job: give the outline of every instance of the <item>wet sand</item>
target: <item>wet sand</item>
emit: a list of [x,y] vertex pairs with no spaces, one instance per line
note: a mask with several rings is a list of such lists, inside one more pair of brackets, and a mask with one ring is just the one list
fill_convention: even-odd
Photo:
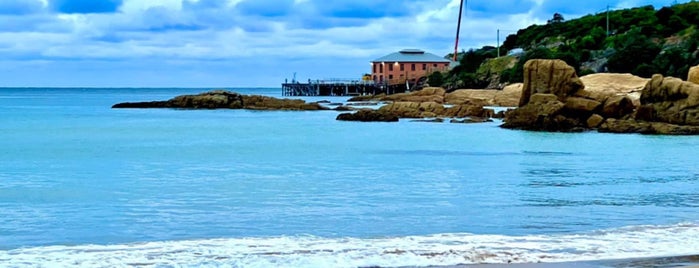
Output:
[[676,268],[680,267],[685,268],[699,268],[699,255],[692,255],[690,256],[660,257],[656,258],[623,259],[619,260],[584,261],[576,262],[550,263],[507,264],[487,264],[471,265],[455,266],[452,268],[498,268],[502,267],[511,268],[565,268],[569,267],[574,268],[628,268],[635,267],[648,268]]

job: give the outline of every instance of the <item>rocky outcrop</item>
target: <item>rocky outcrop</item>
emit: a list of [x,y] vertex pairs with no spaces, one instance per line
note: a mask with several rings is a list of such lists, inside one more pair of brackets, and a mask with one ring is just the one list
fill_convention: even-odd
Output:
[[636,133],[647,134],[670,135],[695,135],[699,134],[699,126],[685,126],[660,122],[650,122],[631,119],[622,120],[614,119],[607,119],[599,128],[599,132],[608,133]]
[[659,75],[654,75],[650,82],[646,85],[641,96],[641,106],[636,114],[636,119],[641,120],[655,122],[661,122],[680,125],[686,125],[699,126],[699,85],[681,80],[681,79]]
[[374,110],[364,109],[365,110],[360,110],[354,113],[344,113],[337,116],[336,120],[345,121],[375,122],[396,122],[400,119],[395,115]]
[[[625,74],[608,74],[587,76],[583,79],[577,78],[571,66],[564,66],[564,62],[556,60],[533,60],[525,64],[525,80],[520,104],[524,104],[517,109],[506,113],[502,127],[518,129],[550,131],[579,131],[599,128],[611,133],[616,129],[623,131],[637,131],[650,132],[645,125],[631,126],[634,124],[623,120],[632,119],[643,113],[643,109],[637,109],[642,101],[641,90],[645,95],[647,85],[649,80]],[[582,81],[589,81],[592,87],[588,88]],[[619,119],[612,123],[606,124],[609,119]],[[636,94],[638,100],[634,101],[632,94]],[[648,112],[644,114],[653,114]]]
[[520,83],[505,86],[502,90],[488,89],[482,90],[466,89],[462,89],[446,94],[445,102],[451,104],[466,104],[481,103],[488,106],[513,107],[518,106],[521,95],[523,85]]
[[395,102],[432,102],[441,104],[445,103],[447,104],[460,105],[464,104],[490,106],[513,107],[518,105],[522,90],[522,83],[505,86],[502,90],[492,89],[463,89],[454,91],[447,94],[443,88],[433,87],[424,88],[423,90],[407,93],[401,93],[389,95],[382,94],[373,96],[357,96],[349,99],[348,102],[363,102],[372,101]]
[[575,69],[561,60],[528,60],[524,66],[524,83],[519,104],[520,108],[528,104],[531,96],[535,94],[551,94],[556,95],[561,102],[584,87],[581,81],[577,76]]
[[271,97],[254,95],[243,95],[233,92],[219,90],[193,95],[182,95],[166,101],[140,102],[131,103],[129,102],[116,104],[111,108],[170,108],[193,109],[242,109],[265,110],[326,110],[329,109],[317,103],[307,103],[303,100],[279,99]]
[[695,84],[699,84],[699,65],[692,67],[689,70],[688,74],[687,81]]
[[414,103],[416,102],[394,102],[379,108],[379,112],[396,115],[401,118],[420,118],[443,117],[459,118],[470,117],[485,117],[489,118],[494,115],[494,111],[491,109],[486,109],[480,105],[470,105],[466,104],[447,107],[438,103],[432,102]]

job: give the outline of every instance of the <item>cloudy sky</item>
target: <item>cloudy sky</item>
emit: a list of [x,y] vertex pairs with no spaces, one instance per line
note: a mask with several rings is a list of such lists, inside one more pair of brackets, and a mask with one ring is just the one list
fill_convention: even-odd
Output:
[[[404,48],[420,48],[443,56],[453,51],[459,0],[0,0],[0,86],[11,87],[77,86],[82,87],[275,87],[295,73],[300,80],[331,78],[357,78],[370,70],[369,61]],[[466,49],[496,44],[496,29],[501,29],[501,42],[507,34],[532,24],[544,23],[557,11],[567,19],[603,11],[606,7],[621,8],[652,4],[658,7],[684,1],[664,0],[596,0],[574,1],[548,0],[468,0],[462,29],[461,48]]]

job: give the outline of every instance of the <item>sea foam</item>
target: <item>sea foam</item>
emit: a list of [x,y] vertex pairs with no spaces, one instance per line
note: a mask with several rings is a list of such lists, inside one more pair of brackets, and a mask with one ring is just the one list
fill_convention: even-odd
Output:
[[678,225],[655,226],[633,226],[578,234],[514,236],[463,234],[438,234],[434,235],[368,239],[352,238],[288,237],[218,239],[181,241],[168,241],[118,245],[53,246],[15,249],[0,252],[0,263],[10,267],[73,267],[78,266],[101,267],[221,266],[228,267],[318,267],[415,266],[449,265],[487,263],[523,263],[576,261],[689,255],[699,253],[699,223],[683,223]]

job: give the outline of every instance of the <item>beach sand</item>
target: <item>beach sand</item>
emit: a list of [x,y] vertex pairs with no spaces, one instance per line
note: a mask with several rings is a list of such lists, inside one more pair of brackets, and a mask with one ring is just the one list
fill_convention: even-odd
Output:
[[454,268],[498,268],[502,267],[513,268],[565,268],[569,267],[576,268],[629,268],[633,267],[650,268],[674,268],[678,267],[687,268],[699,268],[699,255],[693,255],[689,256],[662,257],[654,258],[627,259],[615,260],[587,261],[574,262],[552,263],[539,263],[517,264],[486,264],[472,265],[454,266]]

